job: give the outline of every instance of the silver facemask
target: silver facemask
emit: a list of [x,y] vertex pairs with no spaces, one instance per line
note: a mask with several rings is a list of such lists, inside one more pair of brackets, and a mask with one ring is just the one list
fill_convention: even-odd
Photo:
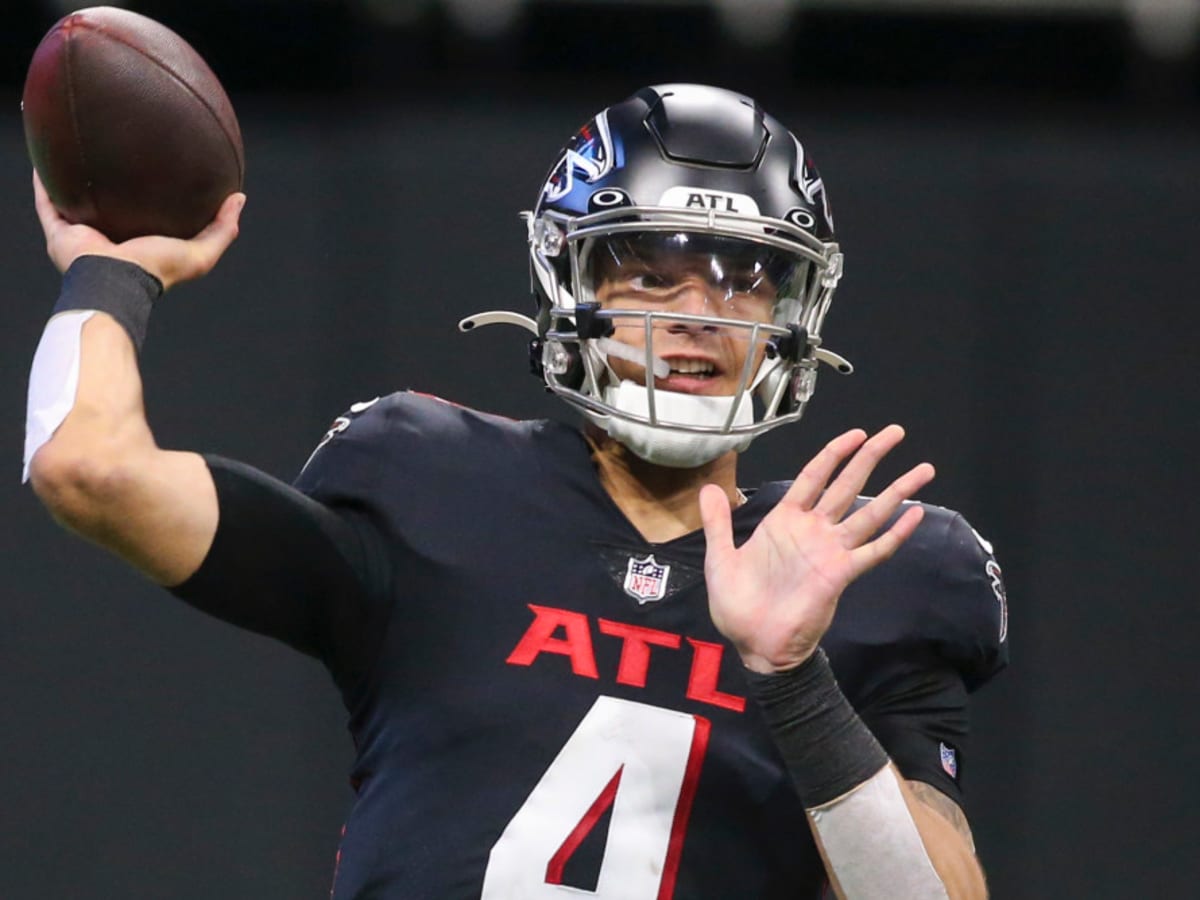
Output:
[[820,328],[841,274],[841,256],[835,244],[821,242],[802,229],[776,219],[671,208],[626,208],[570,218],[551,211],[527,219],[533,273],[552,305],[540,324],[514,313],[486,313],[463,320],[461,329],[498,322],[520,323],[540,336],[542,374],[549,389],[581,410],[584,416],[646,461],[671,467],[693,467],[746,447],[758,434],[800,418],[815,386],[818,362],[826,362],[844,373],[853,370],[846,360],[821,348]]

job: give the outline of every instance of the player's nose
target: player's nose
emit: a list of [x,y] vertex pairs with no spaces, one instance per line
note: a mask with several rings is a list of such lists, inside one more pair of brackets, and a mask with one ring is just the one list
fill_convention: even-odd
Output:
[[[672,312],[688,315],[707,316],[721,316],[721,299],[717,293],[719,289],[704,279],[690,276],[677,286],[671,297],[670,308]],[[680,331],[697,331],[712,328],[701,323],[678,321],[671,324],[671,330]]]

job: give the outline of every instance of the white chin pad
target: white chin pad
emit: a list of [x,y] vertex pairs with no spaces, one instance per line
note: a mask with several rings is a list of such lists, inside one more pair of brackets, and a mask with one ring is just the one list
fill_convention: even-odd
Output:
[[37,450],[51,438],[73,408],[79,379],[81,331],[83,326],[93,314],[95,310],[79,310],[56,314],[47,324],[35,353],[31,369],[27,399],[26,433],[23,460],[22,484],[29,479],[29,463]]
[[[678,431],[631,421],[614,415],[595,419],[611,436],[646,461],[667,467],[688,468],[705,464],[731,451],[741,451],[749,445],[753,435]],[[706,396],[686,394],[659,389],[654,391],[656,421],[685,426],[721,427],[725,425],[736,398],[732,396]],[[604,389],[604,402],[623,413],[649,418],[649,389],[627,379],[615,387]],[[753,406],[749,394],[744,396],[732,425],[741,426],[753,424]]]

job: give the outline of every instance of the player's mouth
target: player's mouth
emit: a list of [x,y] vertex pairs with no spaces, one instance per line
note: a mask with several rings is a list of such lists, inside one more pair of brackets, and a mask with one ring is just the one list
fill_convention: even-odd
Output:
[[723,371],[717,363],[710,359],[668,356],[663,358],[670,368],[668,377],[656,379],[656,388],[684,393],[706,394],[716,393],[721,384]]

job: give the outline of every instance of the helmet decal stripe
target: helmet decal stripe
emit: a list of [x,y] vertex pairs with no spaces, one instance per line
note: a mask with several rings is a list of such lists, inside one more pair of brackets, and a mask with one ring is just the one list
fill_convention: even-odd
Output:
[[[643,458],[664,465],[697,465],[730,450],[741,450],[754,436],[800,417],[812,394],[819,362],[848,373],[850,366],[823,347],[821,328],[843,270],[824,181],[797,136],[744,95],[704,85],[671,84],[647,87],[589,120],[561,149],[527,221],[531,279],[539,311],[533,368],[548,388]],[[778,353],[779,340],[803,334],[794,354]],[[609,323],[609,332],[596,332],[580,319],[585,318]]]
[[564,198],[574,190],[578,174],[585,183],[592,184],[611,172],[616,162],[606,111],[598,115],[571,139],[543,188],[543,202],[554,203]]

